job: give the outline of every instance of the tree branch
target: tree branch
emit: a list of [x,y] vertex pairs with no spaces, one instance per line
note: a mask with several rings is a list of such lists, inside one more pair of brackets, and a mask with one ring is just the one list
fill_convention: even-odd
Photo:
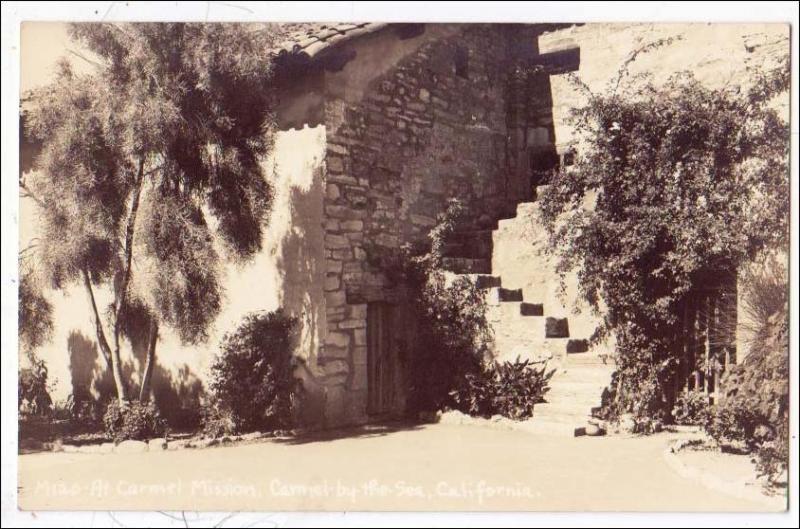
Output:
[[141,379],[142,380],[139,398],[140,402],[147,402],[150,397],[150,392],[152,375],[155,363],[155,357],[156,345],[158,338],[158,320],[153,316],[150,326],[147,357],[143,373]]
[[119,318],[119,312],[124,306],[131,275],[133,245],[135,224],[143,185],[144,175],[144,155],[140,160],[139,164],[136,187],[135,187],[126,228],[125,245],[125,266],[122,284],[116,301],[114,310],[115,314],[115,337],[116,347],[118,348],[118,339],[120,323]]
[[84,269],[83,271],[84,285],[88,295],[95,320],[96,332],[99,346],[109,368],[112,369],[111,352],[110,347],[107,341],[100,317],[88,272]]
[[21,177],[19,180],[19,185],[20,189],[24,191],[24,193],[20,193],[20,197],[25,198],[29,198],[35,201],[40,207],[45,208],[46,206],[45,202],[40,198],[33,193],[31,189],[27,186],[24,180]]

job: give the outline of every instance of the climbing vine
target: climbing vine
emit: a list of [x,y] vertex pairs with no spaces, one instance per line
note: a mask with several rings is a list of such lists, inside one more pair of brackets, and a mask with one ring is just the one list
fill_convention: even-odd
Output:
[[593,338],[596,342],[610,335],[616,339],[617,368],[604,409],[610,417],[629,412],[644,420],[669,420],[670,388],[674,387],[682,335],[677,309],[704,273],[734,270],[767,247],[785,247],[788,235],[789,181],[788,177],[789,127],[769,102],[789,87],[789,64],[773,70],[753,72],[752,88],[707,88],[690,74],[678,74],[659,87],[646,77],[627,75],[627,61],[607,90],[595,94],[574,77],[574,84],[586,95],[586,104],[572,111],[571,123],[580,139],[573,165],[558,169],[542,199],[542,211],[551,236],[550,245],[560,257],[559,272],[577,271],[581,294],[603,319]]

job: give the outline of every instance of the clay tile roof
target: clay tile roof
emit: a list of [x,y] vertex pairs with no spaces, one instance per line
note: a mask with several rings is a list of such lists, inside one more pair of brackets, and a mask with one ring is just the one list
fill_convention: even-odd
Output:
[[276,56],[294,55],[310,59],[314,57],[323,51],[352,40],[357,37],[380,30],[388,25],[384,23],[332,23],[288,23],[280,24],[281,29],[285,36],[282,41],[273,52]]

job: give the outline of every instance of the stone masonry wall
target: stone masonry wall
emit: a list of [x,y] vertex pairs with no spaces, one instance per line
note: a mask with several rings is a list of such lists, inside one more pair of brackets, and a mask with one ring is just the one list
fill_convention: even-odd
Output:
[[392,300],[393,290],[387,279],[367,262],[369,247],[395,249],[408,242],[423,240],[451,197],[459,197],[469,204],[475,225],[488,224],[496,220],[496,211],[507,204],[506,122],[504,61],[506,41],[495,27],[470,25],[448,36],[430,39],[364,87],[363,98],[354,103],[342,97],[329,97],[326,102],[327,149],[327,176],[324,206],[325,222],[327,336],[319,358],[334,374],[327,389],[327,420],[354,422],[365,419],[367,391],[366,303]]

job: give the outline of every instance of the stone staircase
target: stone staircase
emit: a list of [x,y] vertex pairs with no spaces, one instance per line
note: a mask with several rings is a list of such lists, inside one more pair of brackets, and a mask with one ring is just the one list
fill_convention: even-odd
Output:
[[[487,317],[494,333],[494,355],[499,360],[530,359],[556,369],[544,402],[537,405],[532,419],[520,425],[522,429],[543,433],[562,435],[580,435],[586,433],[588,425],[599,422],[592,418],[593,409],[599,406],[602,392],[609,382],[614,367],[609,350],[601,347],[590,348],[587,338],[598,322],[590,316],[572,314],[572,301],[566,302],[559,296],[559,280],[555,270],[554,258],[544,251],[547,242],[537,202],[518,203],[515,214],[497,220],[495,229],[455,232],[445,247],[444,268],[455,274],[468,274],[480,288],[485,289],[488,306]],[[573,285],[567,285],[567,299],[578,294],[572,277]]]

